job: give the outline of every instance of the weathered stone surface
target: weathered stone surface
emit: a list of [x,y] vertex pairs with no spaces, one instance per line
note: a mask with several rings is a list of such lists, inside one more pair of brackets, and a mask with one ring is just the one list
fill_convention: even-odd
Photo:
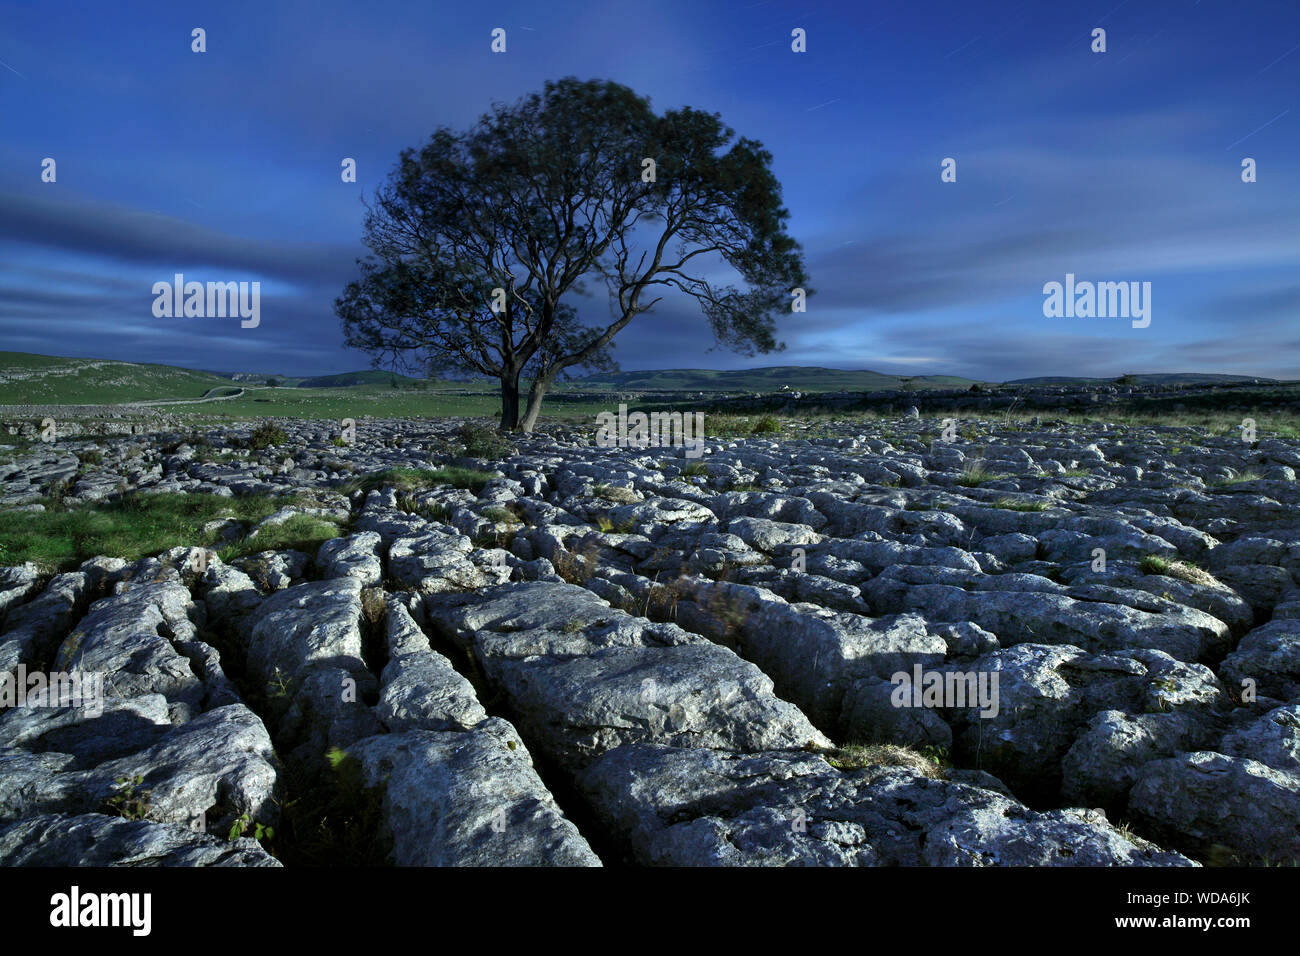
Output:
[[196,609],[188,589],[176,582],[129,584],[122,592],[94,603],[86,615],[60,646],[54,662],[57,670],[80,675],[103,675],[106,696],[128,698],[149,694],[164,694],[180,720],[199,709],[207,689],[179,647],[193,641],[197,633],[190,616]]
[[1272,621],[1248,633],[1222,663],[1223,680],[1238,693],[1249,684],[1260,694],[1286,701],[1300,700],[1300,619],[1286,618]]
[[653,624],[608,606],[589,592],[569,585],[537,582],[497,587],[471,597],[431,598],[426,607],[431,623],[472,653],[491,684],[507,697],[521,732],[560,766],[576,770],[604,751],[628,742],[649,740],[681,746],[714,747],[744,751],[793,748],[830,743],[795,707],[774,696],[771,679],[729,650],[667,624]]
[[247,667],[265,687],[272,706],[271,718],[278,742],[291,749],[292,757],[318,769],[324,766],[326,750],[347,746],[382,729],[368,702],[374,699],[378,684],[362,656],[361,614],[361,582],[353,576],[296,585],[267,598],[244,622]]
[[[119,494],[277,495],[270,516],[251,531],[236,517],[205,521],[200,540],[137,560],[95,555],[63,575],[30,566],[0,568],[0,677],[62,668],[106,674],[104,712],[31,705],[0,712],[0,814],[21,823],[69,812],[78,823],[48,825],[49,841],[105,812],[115,773],[145,776],[168,820],[209,802],[209,815],[230,818],[211,781],[256,803],[265,764],[326,787],[334,747],[410,761],[391,773],[385,823],[404,861],[587,862],[586,838],[603,849],[631,833],[640,862],[1033,864],[1179,862],[1110,829],[1089,807],[1197,860],[1274,861],[1294,834],[1300,615],[1300,443],[1263,434],[1255,446],[1196,427],[1064,422],[1054,409],[1099,409],[1130,387],[984,389],[959,396],[914,390],[877,396],[896,416],[783,422],[783,433],[707,438],[695,460],[678,448],[594,448],[589,427],[555,422],[518,437],[501,461],[465,458],[459,421],[359,419],[356,441],[337,444],[338,423],[277,420],[286,437],[267,450],[247,447],[252,426],[105,420],[94,442],[60,412],[58,447],[9,448],[0,469],[0,506],[40,511],[48,494],[91,508]],[[990,707],[944,698],[900,707],[895,678],[916,669],[951,680],[998,676]],[[835,741],[936,748],[906,766],[839,772],[815,754]],[[255,550],[269,529],[299,514],[325,516],[344,529],[314,552]],[[159,860],[222,861],[184,834],[154,834]],[[166,747],[218,722],[188,778]],[[524,842],[511,851],[481,821],[503,799]],[[273,755],[239,719],[242,686],[278,747]],[[527,762],[531,751],[584,832],[574,835]],[[487,472],[459,489],[430,470],[450,466]],[[786,809],[811,806],[804,842],[793,840]],[[1002,417],[1012,400],[1034,403],[1038,418]],[[936,413],[969,402],[951,436]],[[143,860],[130,834],[107,857]],[[940,782],[921,772],[943,757],[957,766]],[[244,556],[226,565],[216,552],[237,541]],[[35,438],[30,415],[14,428]]]
[[119,866],[212,866],[273,867],[281,865],[253,839],[245,837],[233,841],[180,826],[94,814],[40,814],[0,827],[0,865],[22,867]]
[[20,662],[36,663],[48,659],[73,623],[88,595],[88,580],[85,574],[75,572],[55,575],[38,597],[8,612],[5,622],[5,630],[0,640],[12,649],[7,653],[0,652],[0,665],[6,671]]
[[[200,818],[216,833],[243,813],[266,824],[278,822],[278,808],[272,799],[277,777],[270,738],[258,717],[240,704],[215,709],[173,729],[146,749],[77,771],[75,756],[51,752],[36,754],[16,749],[0,750],[0,819],[6,821],[41,813],[84,813],[104,810],[113,797],[141,797],[147,804],[146,820],[188,826]],[[129,783],[138,776],[144,778],[137,784]]]
[[382,685],[375,714],[389,731],[467,729],[481,723],[487,716],[469,681],[458,672],[447,658],[433,651],[419,626],[406,608],[397,600],[389,600],[386,624],[389,660],[381,676]]
[[1300,862],[1300,834],[1295,824],[1300,817],[1300,776],[1276,769],[1252,759],[1202,751],[1150,762],[1143,767],[1129,797],[1129,812],[1171,843],[1186,848],[1187,852],[1208,854],[1213,846],[1223,847],[1242,864]]
[[126,699],[105,698],[101,705],[54,707],[16,707],[0,714],[0,739],[5,746],[37,753],[50,752],[74,756],[76,769],[87,769],[107,760],[118,758],[145,749],[157,742],[171,730],[168,701],[162,694],[148,694]]
[[955,773],[950,780],[933,779],[908,768],[879,766],[850,771],[836,770],[817,755],[788,753],[752,755],[632,744],[607,753],[581,776],[581,785],[612,832],[619,834],[632,861],[649,865],[864,865],[1186,865],[1191,861],[1148,844],[1131,842],[1107,824],[1103,815],[1061,811],[1037,814],[991,788],[985,775]]
[[470,731],[441,733],[417,730],[374,736],[357,742],[347,751],[360,763],[365,784],[382,788],[384,813],[394,864],[409,866],[599,866],[600,862],[574,826],[565,818],[535,772],[528,753],[512,726],[503,721],[489,718]]
[[379,585],[383,575],[383,568],[380,556],[382,539],[377,532],[363,531],[344,538],[333,539],[324,543],[317,554],[316,564],[325,578],[356,577],[364,586],[371,587]]

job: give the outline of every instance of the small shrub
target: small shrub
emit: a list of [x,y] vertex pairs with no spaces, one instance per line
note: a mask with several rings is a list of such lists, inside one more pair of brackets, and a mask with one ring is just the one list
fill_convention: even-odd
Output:
[[143,775],[138,775],[129,778],[124,776],[115,779],[117,791],[114,796],[108,798],[106,802],[111,811],[128,820],[145,820],[151,809],[149,801],[152,792],[148,790],[137,792],[135,788],[143,782]]
[[400,493],[397,498],[397,502],[399,509],[407,513],[419,515],[429,521],[446,524],[450,517],[450,510],[445,503],[437,502],[421,503],[413,493]]
[[271,422],[264,422],[252,431],[246,443],[246,447],[252,450],[261,450],[269,447],[286,443],[288,439],[288,435],[283,429]]
[[464,447],[464,454],[470,457],[497,460],[514,455],[514,445],[493,428],[473,423],[467,422],[460,426],[457,433],[459,440]]
[[491,506],[483,509],[482,516],[487,519],[496,523],[512,525],[521,523],[519,518],[510,510],[501,506]]
[[269,841],[273,839],[275,834],[274,828],[252,820],[249,814],[243,813],[233,821],[227,838],[232,841],[243,837],[251,823],[254,828],[253,838],[259,842],[265,840]]
[[633,503],[639,500],[638,495],[631,489],[600,484],[593,486],[592,491],[594,495],[609,501],[622,504]]
[[283,858],[287,865],[322,866],[378,866],[390,861],[391,839],[386,835],[383,823],[383,793],[381,788],[367,786],[360,761],[334,747],[325,754],[328,769],[324,779],[316,779],[303,770],[291,767],[286,770],[286,792],[293,796],[282,805]]

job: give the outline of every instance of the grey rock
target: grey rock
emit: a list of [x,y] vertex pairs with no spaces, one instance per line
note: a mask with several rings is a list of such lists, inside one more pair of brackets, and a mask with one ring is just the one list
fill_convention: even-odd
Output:
[[348,576],[357,578],[366,587],[378,586],[382,580],[383,570],[380,556],[382,537],[375,531],[363,531],[343,538],[332,539],[321,545],[316,558],[316,564],[324,578],[332,578]]
[[611,833],[618,834],[631,860],[646,865],[710,866],[763,865],[931,866],[1116,865],[1188,865],[1189,860],[1146,843],[1131,841],[1106,824],[1104,815],[1062,811],[1038,814],[986,785],[992,779],[978,774],[936,780],[907,767],[886,766],[839,772],[815,754],[747,754],[634,745],[609,752],[581,776],[580,785]]
[[494,718],[469,731],[438,733],[419,729],[358,740],[347,752],[360,763],[365,784],[382,788],[384,820],[394,863],[400,866],[600,866],[599,860],[570,821],[566,819],[534,770],[529,755],[512,726]]
[[127,867],[152,866],[185,867],[202,866],[274,867],[281,865],[253,839],[245,837],[232,841],[180,826],[94,814],[40,814],[0,827],[0,865],[18,867],[122,866]]
[[1251,759],[1201,751],[1146,763],[1129,796],[1129,810],[1135,819],[1176,846],[1183,846],[1190,852],[1209,855],[1215,846],[1226,848],[1228,854],[1246,864],[1300,861],[1300,834],[1294,824],[1300,813],[1300,778]]

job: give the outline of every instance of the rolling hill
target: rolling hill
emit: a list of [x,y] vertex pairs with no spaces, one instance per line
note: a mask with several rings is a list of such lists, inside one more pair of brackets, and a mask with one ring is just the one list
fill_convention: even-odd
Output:
[[952,376],[921,376],[909,377],[889,375],[867,370],[849,370],[796,366],[778,366],[739,370],[678,369],[606,373],[582,378],[570,383],[569,387],[641,390],[702,391],[780,391],[785,385],[791,390],[813,392],[836,391],[866,391],[903,388],[958,388],[971,386],[973,380]]
[[425,384],[425,380],[415,378],[393,372],[370,369],[309,378],[293,381],[297,387],[308,388],[323,388],[348,387],[360,385],[378,385],[389,386],[394,382],[403,387]]
[[[55,357],[29,353],[0,351],[0,405],[93,405],[176,399],[197,399],[216,389],[248,388],[248,394],[235,402],[253,409],[276,402],[293,402],[291,394],[316,401],[347,402],[349,396],[394,399],[402,395],[434,394],[441,389],[495,396],[495,382],[436,382],[375,369],[303,378],[293,376],[210,372],[157,364],[141,364],[112,360]],[[863,392],[900,389],[967,389],[974,383],[969,378],[935,375],[904,377],[871,371],[795,366],[778,366],[736,370],[674,369],[604,373],[560,384],[552,391],[556,399],[583,392],[773,393],[785,390],[803,392]],[[1142,385],[1259,383],[1276,384],[1274,379],[1210,373],[1136,374],[1136,381]],[[1115,382],[1114,378],[1043,376],[1010,381],[1007,385],[1101,385]]]
[[158,364],[140,364],[110,360],[67,358],[8,351],[0,353],[0,405],[83,404],[111,404],[154,399],[181,399],[198,398],[213,388],[230,387],[230,379],[212,373]]

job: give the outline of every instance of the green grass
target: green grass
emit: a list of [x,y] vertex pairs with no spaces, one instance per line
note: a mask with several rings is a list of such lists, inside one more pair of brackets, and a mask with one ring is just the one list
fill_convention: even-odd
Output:
[[434,469],[404,468],[389,469],[370,474],[350,483],[344,490],[345,495],[357,490],[367,492],[391,485],[397,492],[409,492],[444,485],[480,492],[487,482],[497,476],[491,473],[456,467]]
[[1165,574],[1169,566],[1169,561],[1162,557],[1154,555],[1147,555],[1142,558],[1139,564],[1140,570],[1146,574],[1156,574],[1161,575]]
[[284,521],[266,528],[250,539],[246,539],[220,549],[218,553],[222,560],[228,562],[234,559],[270,550],[295,550],[313,553],[325,542],[346,533],[343,523],[329,518],[305,514],[296,514]]
[[[215,536],[202,533],[203,525],[218,518],[233,517],[245,522],[258,522],[293,499],[258,496],[227,498],[211,494],[179,494],[129,495],[107,504],[66,509],[50,501],[45,512],[0,511],[0,566],[32,561],[46,571],[70,570],[88,558],[103,555],[133,560],[178,546],[205,547],[215,543]],[[268,532],[267,538],[257,538],[258,550],[274,547]]]
[[593,376],[575,383],[573,387],[606,387],[625,390],[738,391],[778,392],[786,385],[790,391],[810,392],[825,391],[871,391],[881,389],[965,388],[972,384],[972,380],[951,376],[896,376],[865,370],[849,370],[796,366],[779,366],[734,370],[682,369],[612,372]]
[[983,462],[977,462],[964,468],[956,480],[957,484],[964,487],[978,487],[984,484],[1004,479],[1009,476],[989,472]]
[[1040,501],[1031,501],[1003,498],[994,502],[992,507],[1003,510],[1009,510],[1019,512],[1039,512],[1047,510],[1050,506],[1048,503]]
[[1219,582],[1210,574],[1197,566],[1181,561],[1172,561],[1157,555],[1148,555],[1143,557],[1139,563],[1139,568],[1144,574],[1167,576],[1197,585],[1206,586],[1216,586]]
[[1231,478],[1215,480],[1209,483],[1208,487],[1215,488],[1229,486],[1236,484],[1260,480],[1259,474],[1252,470],[1245,470]]
[[231,381],[214,374],[169,366],[46,356],[15,352],[0,352],[0,376],[6,380],[0,385],[0,405],[55,404],[101,404],[169,398],[197,399],[210,389],[231,385]]
[[484,518],[499,524],[516,525],[521,524],[520,518],[508,509],[502,506],[491,506],[483,509],[482,514]]
[[[348,387],[322,388],[250,388],[240,397],[232,400],[192,405],[167,406],[167,412],[190,420],[218,422],[272,417],[340,421],[346,417],[357,420],[357,441],[365,440],[366,417],[383,418],[499,418],[501,407],[499,391],[486,386],[473,388],[424,387],[416,389],[394,389],[385,385],[359,385]],[[612,393],[606,401],[570,398],[557,394],[546,399],[539,422],[589,420],[594,426],[596,413],[605,409],[617,413],[618,397]]]
[[752,435],[756,426],[757,419],[749,416],[741,416],[729,414],[706,415],[705,422],[705,429],[706,435],[716,438],[737,437],[746,437]]
[[874,766],[905,766],[931,778],[943,778],[945,761],[939,748],[927,748],[928,752],[921,752],[909,747],[890,744],[867,744],[851,743],[823,755],[830,765],[841,770],[854,770]]

